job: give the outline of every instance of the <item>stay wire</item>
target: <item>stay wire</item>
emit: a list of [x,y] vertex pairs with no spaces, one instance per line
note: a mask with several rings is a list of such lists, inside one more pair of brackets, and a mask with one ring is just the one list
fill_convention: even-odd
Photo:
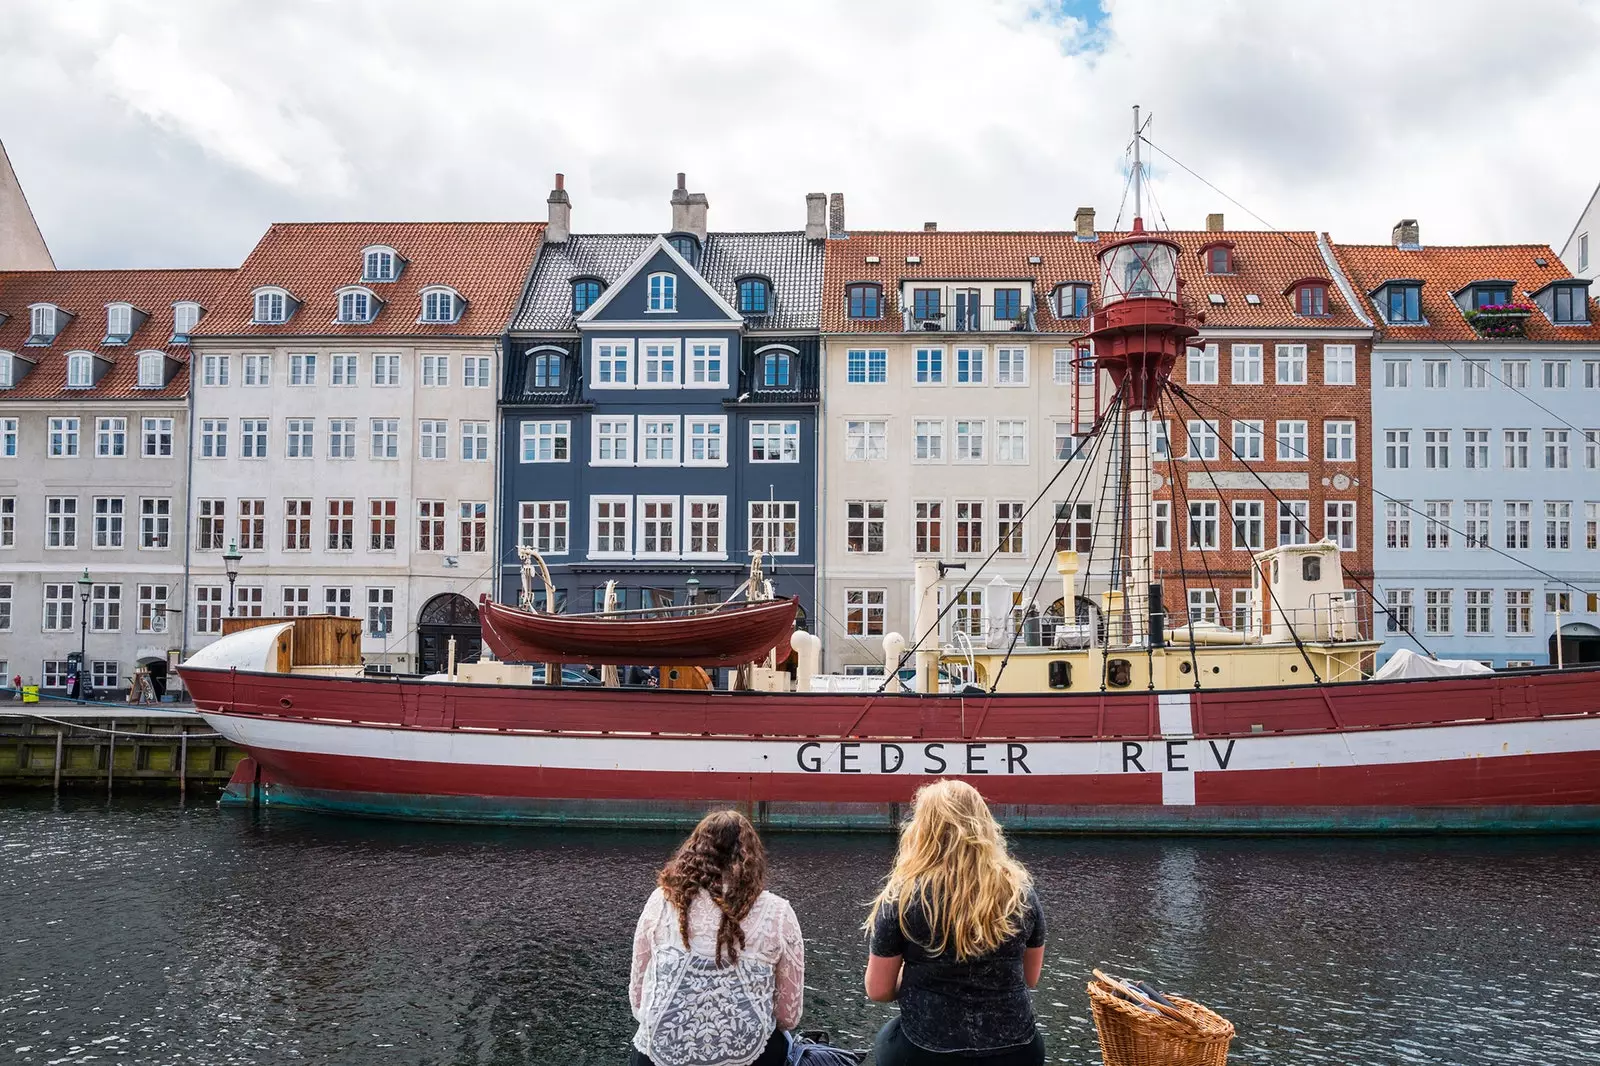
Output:
[[[1188,568],[1184,552],[1184,546],[1188,532],[1187,489],[1180,489],[1180,479],[1174,476],[1170,478],[1172,504],[1169,516],[1169,537],[1178,555],[1179,569],[1179,582],[1185,593],[1185,619],[1188,624],[1188,645],[1191,669],[1194,676],[1194,689],[1199,690],[1201,686],[1193,621],[1188,615],[1187,595],[1188,589],[1187,580]],[[1179,528],[1178,497],[1181,490],[1184,494],[1183,526]],[[1157,411],[1161,414],[1166,396],[1157,398]],[[1163,613],[1168,619],[1173,616],[1163,603]],[[1168,454],[1171,450],[1171,433],[1168,437]]]

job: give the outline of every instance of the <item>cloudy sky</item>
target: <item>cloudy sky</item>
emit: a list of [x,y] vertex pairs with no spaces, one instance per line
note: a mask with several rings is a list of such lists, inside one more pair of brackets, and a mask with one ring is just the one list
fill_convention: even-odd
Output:
[[[665,229],[674,171],[709,196],[713,228],[799,228],[806,191],[843,191],[852,228],[1069,228],[1078,205],[1093,205],[1108,228],[1122,200],[1131,104],[1153,111],[1150,140],[1275,227],[1328,229],[1343,241],[1385,241],[1398,217],[1418,216],[1427,242],[1563,241],[1600,175],[1594,104],[1600,84],[1600,4],[1567,0],[1387,0],[1383,2],[1095,0],[701,0],[669,5],[601,0],[10,0],[0,47],[0,134],[60,266],[233,265],[273,220],[398,219],[542,219],[553,172],[565,171],[577,230]],[[1153,182],[1161,213],[1172,228],[1199,227],[1208,211],[1225,210],[1231,226],[1263,224],[1158,154]]]

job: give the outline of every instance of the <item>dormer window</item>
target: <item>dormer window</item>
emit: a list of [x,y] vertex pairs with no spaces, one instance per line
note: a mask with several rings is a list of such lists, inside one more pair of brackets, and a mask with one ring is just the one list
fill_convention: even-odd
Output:
[[562,385],[564,354],[557,351],[537,351],[531,354],[525,373],[525,392],[560,389]]
[[137,386],[141,388],[159,388],[164,385],[165,357],[163,353],[156,351],[144,351],[139,354]]
[[738,307],[741,314],[761,315],[767,313],[769,306],[770,286],[766,279],[757,277],[739,279],[738,286]]
[[173,305],[173,331],[170,343],[177,344],[186,344],[201,315],[201,306],[194,302],[178,302]]
[[913,290],[913,300],[914,316],[918,321],[931,322],[940,318],[942,309],[941,300],[941,290],[930,288],[919,288]]
[[385,246],[371,246],[362,251],[363,267],[361,281],[366,282],[393,282],[398,276],[401,259],[392,248]]
[[1235,272],[1235,263],[1232,244],[1227,242],[1214,242],[1201,247],[1201,255],[1205,273],[1215,275],[1227,275]]
[[1589,318],[1587,288],[1580,285],[1556,285],[1553,289],[1553,309],[1552,320],[1558,324],[1587,324]]
[[70,352],[67,357],[67,376],[66,387],[77,389],[93,387],[93,355],[88,352]]
[[1423,321],[1420,303],[1421,284],[1390,284],[1387,288],[1386,317],[1389,324],[1418,324]]
[[698,266],[700,250],[699,241],[691,234],[675,234],[668,237],[668,243],[682,258],[692,266]]
[[1059,318],[1068,319],[1084,318],[1089,316],[1089,299],[1090,289],[1087,284],[1068,284],[1057,287],[1055,294],[1055,313]]
[[791,387],[792,361],[790,352],[780,349],[767,351],[762,357],[762,384],[765,389],[787,389]]
[[847,286],[848,317],[852,319],[876,319],[881,316],[881,288],[875,284],[864,283]]
[[346,324],[364,324],[372,321],[378,311],[379,301],[370,291],[359,288],[349,288],[339,291],[337,321]]
[[457,321],[464,307],[464,302],[456,291],[447,287],[440,286],[422,290],[422,313],[420,321],[427,323],[453,323]]
[[0,389],[9,389],[15,386],[16,379],[16,356],[9,352],[0,352]]
[[1496,283],[1473,285],[1471,293],[1471,309],[1476,310],[1489,306],[1501,306],[1511,303],[1512,286]]
[[102,343],[109,345],[118,345],[127,343],[134,329],[134,309],[130,304],[122,303],[107,304],[107,331]]
[[648,278],[648,298],[647,311],[655,313],[676,311],[676,275],[669,272],[652,273]]
[[254,322],[258,324],[280,324],[287,321],[294,307],[294,301],[285,289],[278,288],[264,288],[254,291]]
[[1328,315],[1327,285],[1319,282],[1303,282],[1294,291],[1294,303],[1296,314],[1309,317],[1319,317]]
[[29,345],[50,345],[61,330],[65,316],[61,309],[52,304],[38,304],[30,307],[30,335],[25,343]]
[[572,281],[572,306],[574,314],[580,315],[599,299],[602,291],[602,283],[596,279],[579,278]]

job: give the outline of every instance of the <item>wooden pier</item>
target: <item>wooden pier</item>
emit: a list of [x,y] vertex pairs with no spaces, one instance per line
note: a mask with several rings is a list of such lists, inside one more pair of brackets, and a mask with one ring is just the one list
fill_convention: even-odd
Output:
[[224,785],[245,753],[215,734],[202,717],[190,711],[140,706],[25,705],[0,703],[0,788],[41,788],[113,791],[124,788],[186,792],[192,788],[214,793]]

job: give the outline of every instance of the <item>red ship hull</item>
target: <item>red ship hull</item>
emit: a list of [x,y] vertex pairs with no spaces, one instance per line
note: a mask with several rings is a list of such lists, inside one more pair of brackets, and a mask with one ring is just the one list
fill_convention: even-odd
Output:
[[688,822],[712,804],[742,804],[767,826],[892,827],[917,785],[941,775],[972,781],[1018,829],[1128,831],[1387,831],[1600,829],[1600,670],[1175,693],[944,695],[796,694],[456,685],[376,678],[335,678],[179,667],[198,706],[216,728],[253,755],[230,788],[230,798],[353,813],[440,820],[650,824]]
[[780,662],[788,657],[798,599],[762,601],[729,605],[715,611],[667,618],[576,616],[530,612],[495,603],[485,595],[479,607],[483,639],[500,660],[514,662],[549,662],[609,665],[690,663],[722,666],[759,662],[776,649]]

